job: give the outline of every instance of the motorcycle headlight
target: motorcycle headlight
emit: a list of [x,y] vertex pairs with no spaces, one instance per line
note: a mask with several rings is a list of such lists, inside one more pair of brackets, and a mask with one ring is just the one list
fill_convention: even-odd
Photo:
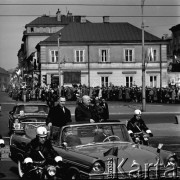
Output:
[[167,166],[176,166],[177,164],[177,162],[175,156],[171,156],[171,158],[170,156],[167,162]]
[[19,119],[15,119],[14,123],[19,123]]
[[91,173],[99,173],[97,174],[101,173],[104,173],[105,169],[105,164],[103,162],[99,161],[98,161],[93,164]]
[[54,176],[56,173],[56,167],[54,166],[49,166],[47,169],[48,175],[50,176]]

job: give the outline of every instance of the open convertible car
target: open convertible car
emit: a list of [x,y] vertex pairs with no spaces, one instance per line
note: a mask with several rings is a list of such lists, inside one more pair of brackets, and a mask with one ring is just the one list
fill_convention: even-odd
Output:
[[45,122],[48,115],[49,109],[48,105],[44,103],[37,103],[31,102],[32,103],[27,103],[21,102],[23,103],[18,103],[14,106],[12,111],[9,112],[9,120],[8,124],[9,130],[9,134],[13,133],[15,131],[21,131],[24,129],[23,124],[20,123],[23,122]]
[[[138,178],[150,178],[169,177],[177,175],[178,169],[178,163],[176,154],[168,151],[158,149],[148,146],[140,145],[133,142],[127,131],[125,124],[118,121],[110,121],[112,122],[94,123],[71,124],[60,128],[52,127],[48,138],[50,138],[55,149],[62,157],[66,167],[64,173],[65,178],[70,179],[106,179],[117,178],[121,179]],[[10,156],[14,161],[18,163],[18,170],[20,175],[23,173],[23,159],[25,146],[31,139],[35,137],[35,126],[26,125],[24,134],[12,134],[10,138]],[[104,137],[104,129],[108,129],[108,135]]]

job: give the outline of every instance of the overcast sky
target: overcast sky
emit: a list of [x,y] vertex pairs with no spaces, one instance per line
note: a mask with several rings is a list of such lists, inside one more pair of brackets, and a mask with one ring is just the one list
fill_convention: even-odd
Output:
[[[102,22],[102,16],[110,16],[110,22],[128,22],[138,27],[141,27],[142,19],[141,17],[132,17],[135,16],[141,16],[141,6],[131,6],[134,5],[141,5],[141,0],[0,0],[0,66],[6,70],[17,67],[18,63],[17,53],[21,46],[23,34],[23,32],[25,29],[25,25],[31,22],[31,21],[44,14],[55,16],[58,7],[62,13],[62,14],[66,14],[68,10],[74,15],[85,15],[87,19],[93,22]],[[145,30],[161,38],[165,34],[171,34],[170,28],[180,23],[180,0],[145,0],[145,5],[157,5],[155,6],[144,6],[144,16],[157,16],[155,17],[144,17],[144,22],[146,27]],[[131,16],[129,17],[111,17],[113,16]],[[83,4],[93,4],[93,6],[87,5],[89,6],[82,5]],[[116,5],[130,5],[128,6],[114,6]],[[70,5],[61,5],[63,4],[72,4]],[[73,4],[81,4],[81,5],[71,5]],[[94,6],[94,4],[98,4],[98,6]],[[9,5],[2,5],[4,4],[11,4]],[[37,5],[30,5],[32,4],[39,4]],[[15,16],[8,16],[10,15],[17,15]],[[21,5],[23,4],[29,4],[27,5]],[[108,5],[114,5],[112,6],[106,6]],[[156,6],[158,5],[164,5],[162,6]],[[43,4],[45,5],[38,5]],[[166,17],[159,17],[164,16]]]

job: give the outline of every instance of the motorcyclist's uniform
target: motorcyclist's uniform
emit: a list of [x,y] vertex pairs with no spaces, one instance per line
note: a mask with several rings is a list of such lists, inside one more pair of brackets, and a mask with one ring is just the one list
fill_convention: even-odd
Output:
[[56,152],[52,146],[51,142],[48,138],[43,145],[38,140],[38,138],[36,138],[34,139],[27,145],[26,150],[25,156],[28,157],[32,158],[33,161],[41,161],[45,159],[47,161],[53,162],[52,161],[56,158],[54,157],[59,156],[57,152]]
[[[142,133],[144,132],[148,134],[149,134],[150,137],[154,136],[153,135],[151,131],[146,125],[142,118],[141,117],[138,121],[135,116],[131,118],[127,123],[127,128],[128,132],[132,138],[135,143],[136,141],[135,133],[139,133],[143,132]],[[147,145],[147,141],[144,141],[144,138],[140,139],[143,140],[143,144]]]

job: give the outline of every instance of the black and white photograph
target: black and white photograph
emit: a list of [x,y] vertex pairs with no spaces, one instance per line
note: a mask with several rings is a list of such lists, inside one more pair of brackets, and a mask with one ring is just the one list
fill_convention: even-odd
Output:
[[180,0],[174,0],[53,0],[0,0],[0,7],[0,153],[0,179],[25,180],[36,179],[40,180],[49,179],[134,179],[180,179]]

